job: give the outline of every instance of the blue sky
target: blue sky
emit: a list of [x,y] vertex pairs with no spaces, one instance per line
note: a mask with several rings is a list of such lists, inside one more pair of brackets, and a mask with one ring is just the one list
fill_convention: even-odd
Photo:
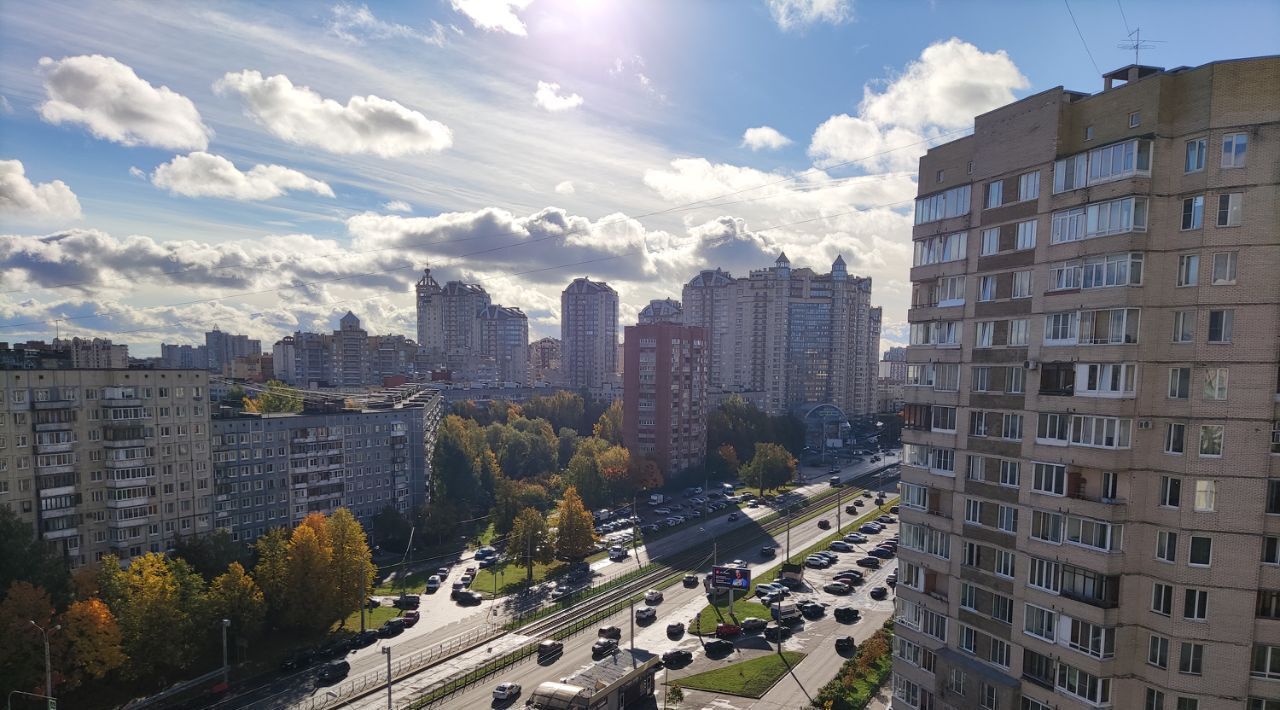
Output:
[[915,161],[929,143],[964,134],[974,114],[1054,86],[1096,92],[1103,72],[1132,62],[1132,53],[1116,47],[1134,26],[1156,43],[1142,62],[1168,67],[1280,52],[1280,6],[1273,2],[1109,2],[1071,2],[1089,57],[1064,2],[856,2],[852,0],[427,0],[413,3],[2,3],[0,12],[0,341],[98,334],[131,344],[136,354],[155,354],[160,342],[198,342],[212,325],[273,341],[296,329],[330,329],[349,308],[374,332],[413,333],[412,282],[428,261],[444,277],[480,281],[499,302],[526,310],[534,336],[558,333],[558,292],[576,275],[607,279],[621,291],[625,323],[651,298],[672,297],[699,268],[721,266],[736,274],[771,263],[778,250],[823,272],[842,253],[855,273],[874,277],[874,300],[886,308],[885,347],[904,338]]

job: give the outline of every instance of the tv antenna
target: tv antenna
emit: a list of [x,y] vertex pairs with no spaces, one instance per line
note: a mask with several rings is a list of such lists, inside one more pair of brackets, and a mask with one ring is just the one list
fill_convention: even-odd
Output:
[[1161,40],[1141,39],[1141,28],[1137,27],[1132,31],[1128,33],[1128,40],[1118,44],[1117,48],[1132,50],[1134,53],[1134,65],[1140,64],[1140,51],[1146,49],[1154,49],[1156,44],[1165,42]]

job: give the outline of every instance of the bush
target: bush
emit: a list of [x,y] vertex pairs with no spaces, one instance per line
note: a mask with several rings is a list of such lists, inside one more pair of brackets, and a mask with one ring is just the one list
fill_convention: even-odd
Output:
[[813,706],[830,710],[863,710],[891,673],[892,659],[893,622],[890,620],[859,646],[854,657],[845,662],[835,678],[822,688],[813,701]]

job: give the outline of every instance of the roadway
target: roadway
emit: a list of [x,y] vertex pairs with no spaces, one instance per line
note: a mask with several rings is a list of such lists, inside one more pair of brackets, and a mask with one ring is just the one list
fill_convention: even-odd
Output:
[[[479,635],[500,625],[514,613],[517,601],[510,597],[488,600],[477,606],[460,606],[449,599],[449,587],[473,558],[469,551],[452,568],[439,593],[422,595],[420,623],[398,636],[379,640],[371,646],[351,652],[345,657],[351,667],[346,683],[359,684],[362,677],[385,671],[386,660],[381,648],[390,647],[393,660],[451,645],[454,640]],[[239,692],[213,706],[219,710],[238,708],[261,710],[289,707],[312,707],[327,696],[344,696],[343,683],[329,688],[316,685],[314,668],[275,677],[266,683]],[[705,534],[691,535],[676,531],[637,548],[633,556],[616,562],[605,559],[592,564],[593,584],[598,585],[632,571],[647,562],[657,561],[706,542]],[[763,505],[757,508],[727,508],[688,525],[686,530],[702,530],[716,538],[751,536],[760,529],[757,520],[775,512],[773,508]],[[825,468],[804,467],[799,474],[803,484],[792,493],[789,500],[794,502],[828,488],[830,475]],[[860,477],[894,461],[887,455],[884,461],[856,463],[843,467],[840,476],[845,481]],[[816,519],[793,527],[793,545],[797,550],[808,544],[797,542],[807,533],[818,533]],[[721,559],[728,560],[737,556],[753,562],[757,559],[760,542],[754,542],[752,550],[721,554]],[[636,513],[648,521],[647,506],[641,505]],[[780,555],[785,551],[785,538],[780,533],[778,543]],[[727,521],[727,515],[735,511],[739,513],[738,521]]]

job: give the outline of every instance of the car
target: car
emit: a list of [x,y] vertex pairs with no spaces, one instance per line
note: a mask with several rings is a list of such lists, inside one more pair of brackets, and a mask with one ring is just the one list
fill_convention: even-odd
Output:
[[850,552],[854,550],[848,543],[840,540],[830,542],[829,547],[832,551],[843,552]]
[[371,610],[377,608],[381,607],[382,603],[379,599],[373,597],[369,597],[366,601],[366,608]]
[[752,509],[757,508],[759,507],[759,503],[755,500],[753,499],[748,502],[747,507]]
[[878,569],[880,566],[880,559],[870,556],[859,559],[855,564],[861,567],[872,569]]
[[741,559],[734,559],[728,566],[744,569],[748,567],[747,563]]
[[553,639],[545,639],[538,644],[537,653],[540,660],[544,660],[558,656],[563,653],[563,642]]
[[420,619],[420,612],[415,610],[411,610],[404,613],[401,618],[406,627],[412,627],[416,625]]
[[670,508],[665,507],[655,508],[653,512],[657,515],[668,516],[672,513]]
[[848,577],[856,580],[860,584],[864,579],[864,575],[861,571],[852,569],[842,570],[835,575],[835,577]]
[[695,574],[685,574],[682,580],[683,586],[687,588],[693,588],[697,587],[699,580],[698,576]]
[[436,571],[436,575],[442,580],[443,580],[448,576],[449,572],[449,567],[439,567]]
[[337,660],[329,663],[322,667],[316,676],[319,682],[327,684],[336,682],[346,677],[350,670],[350,664],[344,660]]
[[736,624],[726,623],[721,623],[716,626],[715,635],[718,638],[726,638],[739,635],[742,630],[740,626]]
[[893,550],[881,547],[876,548],[868,551],[867,554],[873,557],[884,559],[891,559],[894,555]]
[[668,637],[673,638],[677,638],[683,635],[685,631],[685,625],[681,622],[672,622],[667,625],[666,630]]
[[865,544],[868,542],[868,538],[864,535],[860,533],[855,532],[847,534],[843,538],[845,542],[852,544]]
[[887,524],[893,524],[897,522],[896,518],[892,516],[888,515],[882,515],[877,518],[877,522]]
[[739,513],[730,513],[727,517],[727,522],[733,522],[739,519]]
[[743,633],[757,633],[763,630],[768,624],[767,620],[756,617],[746,617],[740,621],[739,625]]
[[824,585],[823,590],[828,593],[839,595],[843,595],[848,594],[851,590],[851,586],[841,582],[832,582]]
[[886,579],[886,583],[890,588],[896,587],[897,581],[896,574],[890,574]]
[[865,506],[865,502],[860,499],[856,499],[853,504],[855,511],[848,511],[851,513],[855,512],[857,508],[861,508]]
[[465,568],[464,573],[466,575],[474,577],[478,569],[474,566],[469,566]]
[[662,602],[664,598],[661,591],[655,589],[651,589],[644,594],[644,601],[648,604],[657,604]]
[[441,578],[437,575],[433,575],[428,578],[425,587],[425,591],[429,593],[433,593],[439,589],[441,585]]
[[475,591],[467,590],[459,593],[455,600],[462,606],[478,605],[483,602],[484,598],[482,594]]
[[860,495],[864,498],[872,498],[873,496],[872,492],[868,490],[864,490]]
[[656,610],[651,607],[643,607],[635,611],[635,619],[636,623],[650,623],[656,620],[657,616]]
[[803,587],[804,583],[800,578],[785,576],[778,580],[778,583],[790,590],[797,590]]
[[736,650],[733,642],[721,638],[717,638],[704,643],[704,651],[710,656],[723,656]]
[[352,650],[369,646],[376,642],[378,638],[378,631],[371,629],[355,633],[348,642],[348,647]]
[[818,569],[824,569],[830,565],[826,559],[811,555],[805,559],[804,564],[807,567]]
[[688,514],[693,518],[699,518],[703,517],[703,513],[698,510],[693,510]]
[[552,590],[549,595],[549,599],[552,601],[558,601],[572,594],[574,590],[570,587],[560,586]]
[[869,522],[860,526],[859,531],[862,533],[872,535],[880,533],[880,528],[873,523]]
[[417,609],[420,605],[420,597],[417,595],[403,595],[393,600],[393,606],[398,609]]
[[816,619],[824,615],[826,611],[825,607],[820,604],[812,602],[807,602],[798,605],[802,615],[807,619]]
[[692,662],[693,655],[690,651],[683,649],[673,649],[662,654],[662,662],[668,666],[682,666]]
[[889,512],[896,515],[899,514],[900,508],[898,505],[894,505],[889,508]]
[[834,552],[826,550],[814,552],[814,555],[825,559],[834,564],[834,563],[839,561],[839,556]]
[[779,624],[775,622],[769,622],[766,626],[762,633],[767,640],[776,641],[788,638],[791,634],[791,630],[788,626]]
[[521,694],[522,688],[518,683],[510,682],[504,682],[497,685],[493,691],[493,699],[503,701],[513,699],[517,697]]
[[459,582],[465,587],[470,585],[474,579],[474,576],[470,574],[465,574],[460,578]]
[[620,640],[622,633],[620,628],[616,626],[611,625],[598,628],[598,637],[605,638],[609,638],[615,640]]
[[836,638],[835,643],[835,648],[838,653],[852,653],[856,648],[856,642],[852,636],[841,636]]
[[755,592],[756,596],[761,597],[774,593],[780,589],[780,586],[773,583],[760,583],[755,588]]
[[871,462],[878,462],[882,460],[882,456],[876,455],[871,457]]
[[772,606],[784,599],[784,595],[777,592],[771,592],[759,597],[760,603],[766,606]]
[[860,610],[854,607],[843,606],[835,608],[833,614],[837,622],[844,623],[853,623],[860,620]]
[[661,528],[657,523],[645,524],[641,529],[643,532],[652,533],[656,532]]
[[776,556],[776,548],[772,546],[762,546],[760,550],[761,556],[767,558],[772,558]]
[[492,567],[496,564],[496,558],[486,558],[479,561],[479,568],[484,569]]
[[280,666],[280,670],[286,672],[290,672],[302,669],[308,667],[317,659],[317,655],[314,651],[308,650],[303,650],[294,653],[284,659]]
[[882,586],[874,587],[869,593],[869,595],[872,599],[879,600],[887,599],[888,591],[886,587]]
[[684,521],[679,518],[674,517],[672,518],[668,518],[664,523],[669,527],[677,527]]
[[830,521],[826,519],[820,519],[818,522],[818,527],[823,530],[830,529],[831,525]]
[[610,638],[599,638],[591,647],[592,657],[598,657],[616,652],[618,648],[618,640]]

